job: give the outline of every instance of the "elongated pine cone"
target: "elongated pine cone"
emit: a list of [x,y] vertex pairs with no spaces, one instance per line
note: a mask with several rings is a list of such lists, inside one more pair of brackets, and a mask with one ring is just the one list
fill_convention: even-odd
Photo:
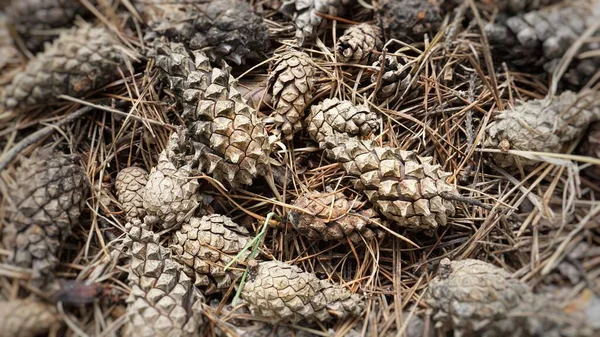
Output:
[[[494,51],[495,58],[506,60],[517,66],[523,66],[529,69],[533,66],[542,66],[548,73],[552,73],[565,53],[584,32],[588,28],[600,19],[600,2],[585,0],[579,1],[569,1],[559,5],[546,8],[511,17],[503,22],[486,25],[486,32]],[[600,67],[600,61],[597,57],[578,60],[576,56],[586,51],[596,50],[600,49],[600,42],[592,41],[583,45],[578,51],[571,68],[565,75],[566,79],[574,85],[583,85],[585,79],[592,76]]]
[[[579,152],[583,155],[588,156],[594,158],[600,159],[600,122],[594,122],[589,128],[587,132],[585,137],[582,142],[579,146]],[[590,176],[600,180],[600,165],[594,165],[584,170],[584,172]]]
[[79,97],[112,81],[118,74],[117,69],[125,63],[118,42],[106,28],[96,28],[86,25],[81,27],[72,29],[63,33],[43,52],[30,61],[24,71],[17,74],[11,84],[7,86],[1,96],[3,104],[7,109],[21,109],[31,105],[54,103],[59,100],[56,96],[64,94],[75,97]]
[[138,167],[130,167],[122,169],[118,174],[115,181],[115,185],[118,199],[122,206],[125,213],[125,217],[128,222],[135,218],[142,219],[144,218],[146,212],[143,205],[145,187],[148,181],[148,173],[145,169]]
[[[498,113],[495,120],[488,126],[485,147],[498,149],[558,153],[577,139],[586,129],[592,123],[600,120],[600,110],[599,95],[595,92],[583,92],[579,94],[566,91],[557,96],[538,99],[520,103],[512,109]],[[514,167],[534,165],[539,161],[534,158],[528,158],[502,153],[492,153],[495,162],[502,167]]]
[[371,75],[371,82],[376,84],[376,94],[379,99],[383,100],[401,95],[411,86],[412,77],[410,73],[410,69],[405,60],[393,55],[386,55],[384,60],[382,55],[373,65],[378,71]]
[[259,59],[269,47],[269,35],[262,18],[253,11],[252,7],[248,2],[240,0],[213,0],[207,3],[206,1],[173,3],[156,1],[152,4],[143,5],[141,10],[153,31],[186,44],[192,49],[205,51],[212,61],[225,60],[239,65],[245,63],[246,58]]
[[380,222],[375,211],[369,209],[358,211],[354,210],[360,206],[360,202],[355,200],[349,200],[342,192],[324,192],[312,191],[302,195],[295,201],[294,206],[308,211],[307,213],[293,209],[289,213],[288,220],[300,233],[312,240],[323,240],[325,241],[350,239],[354,243],[360,243],[364,240],[370,240],[376,238],[382,238],[386,233],[375,224]]
[[52,30],[60,28],[69,28],[77,15],[86,13],[87,9],[83,6],[79,0],[8,0],[9,4],[5,11],[7,15],[22,39],[26,47],[33,51],[37,51],[42,47],[44,42],[54,39],[56,35],[52,34]]
[[311,273],[303,272],[299,267],[278,261],[261,262],[252,269],[241,293],[242,299],[248,303],[252,314],[270,318],[274,320],[288,321],[295,323],[302,321],[326,321],[334,319],[340,319],[361,314],[364,308],[364,304],[361,298],[342,287],[325,280],[321,280]]
[[387,39],[396,39],[402,41],[412,40],[415,41],[423,41],[423,34],[435,34],[442,24],[443,16],[443,11],[440,7],[437,1],[419,0],[380,0],[377,12],[378,22]]
[[310,42],[319,34],[323,32],[326,27],[327,22],[320,14],[335,16],[343,16],[356,0],[283,0],[279,10],[280,12],[293,18],[296,26],[296,37],[300,45]]
[[161,246],[158,235],[148,229],[146,224],[137,219],[126,225],[128,232],[125,242],[131,258],[129,275],[128,279],[131,290],[128,300],[127,315],[129,319],[125,326],[123,335],[131,337],[174,336],[197,336],[199,328],[202,322],[201,311],[201,305],[202,297],[195,294],[192,280],[182,271],[183,267],[171,259],[169,249]]
[[7,212],[9,221],[3,229],[3,246],[11,252],[9,262],[18,266],[33,269],[33,278],[37,281],[51,280],[53,270],[59,261],[57,256],[65,239],[71,234],[72,226],[78,223],[80,214],[84,208],[87,195],[89,191],[89,182],[86,174],[82,167],[76,163],[76,156],[64,154],[47,149],[38,150],[29,158],[23,160],[19,169],[16,174],[16,185],[9,189],[10,199],[14,202]]
[[27,337],[43,335],[47,335],[52,327],[60,324],[62,320],[57,311],[55,306],[46,303],[29,300],[13,300],[0,302],[0,337]]
[[284,54],[277,62],[269,79],[269,86],[272,93],[272,103],[274,107],[274,116],[276,126],[280,128],[286,139],[290,140],[296,132],[302,129],[301,123],[305,115],[304,111],[311,100],[314,89],[314,65],[309,55],[305,53],[296,51],[292,51]]
[[229,73],[229,68],[211,68],[207,57],[201,51],[194,52],[193,57],[184,52],[184,46],[176,43],[157,43],[154,54],[157,64],[163,71],[174,91],[181,93],[184,109],[183,116],[188,127],[187,141],[195,151],[193,165],[200,171],[211,175],[217,180],[230,186],[249,185],[256,176],[268,171],[270,147],[263,122],[259,119],[255,110],[246,104],[241,95],[235,88],[236,81]]
[[175,260],[190,268],[190,274],[195,275],[195,285],[210,288],[204,293],[212,293],[218,290],[227,290],[242,273],[234,263],[226,272],[224,267],[234,259],[242,250],[250,240],[248,231],[235,223],[226,216],[214,214],[200,218],[192,218],[187,222],[175,233],[171,247]]
[[[143,206],[147,214],[146,221],[151,224],[160,226],[164,229],[170,228],[179,224],[190,218],[193,214],[195,209],[200,205],[199,192],[199,184],[196,179],[189,178],[194,175],[190,166],[186,164],[178,167],[172,162],[168,156],[168,150],[164,150],[160,155],[157,165],[152,169],[148,177],[148,181],[143,192]],[[171,137],[169,146],[174,143],[174,139],[178,138],[175,132]]]
[[336,48],[337,50],[337,57],[340,62],[365,65],[372,62],[373,51],[379,51],[383,48],[382,36],[380,28],[377,26],[365,23],[363,23],[358,25],[352,26],[346,30],[342,36],[338,39]]
[[543,296],[533,294],[527,285],[514,278],[504,270],[482,261],[469,259],[460,261],[451,261],[446,258],[441,261],[438,274],[429,284],[425,297],[426,303],[433,309],[434,319],[438,325],[447,329],[454,329],[455,335],[495,337],[508,336],[590,336],[590,332],[583,320],[568,315]]

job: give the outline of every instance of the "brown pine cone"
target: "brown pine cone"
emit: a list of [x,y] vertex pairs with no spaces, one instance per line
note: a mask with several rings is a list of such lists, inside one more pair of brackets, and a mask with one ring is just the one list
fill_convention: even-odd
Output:
[[303,272],[299,267],[278,261],[265,261],[260,263],[252,269],[241,293],[241,298],[247,302],[253,315],[261,316],[275,320],[288,321],[295,323],[302,321],[327,321],[333,319],[342,319],[352,316],[360,315],[364,308],[364,303],[358,295],[351,293],[346,289],[325,280],[321,280],[311,273]]
[[[176,165],[169,155],[169,150],[168,148],[161,152],[157,165],[150,172],[147,183],[143,192],[143,207],[146,212],[146,222],[153,225],[157,225],[164,229],[171,228],[189,219],[193,214],[195,209],[200,206],[199,189],[199,182],[195,179],[188,178],[194,176],[192,168],[188,164],[182,165]],[[173,147],[178,140],[179,134],[173,133],[169,141],[169,147]]]
[[507,336],[590,336],[591,332],[583,321],[562,311],[550,301],[540,295],[533,294],[527,285],[514,278],[504,270],[482,261],[469,259],[461,261],[451,261],[446,258],[441,261],[438,275],[430,282],[425,295],[425,302],[434,310],[434,320],[446,330],[454,330],[455,335],[496,337]]
[[43,52],[30,61],[24,71],[16,75],[11,84],[7,86],[1,96],[3,104],[7,109],[22,109],[30,105],[45,104],[57,102],[56,96],[64,94],[76,97],[80,97],[107,84],[118,76],[117,69],[125,63],[118,42],[106,28],[94,28],[87,25],[79,28],[75,28],[63,33]]
[[195,275],[195,285],[208,288],[204,294],[214,293],[215,291],[228,289],[232,284],[242,273],[235,264],[225,272],[224,267],[243,249],[250,240],[248,231],[235,223],[228,217],[221,215],[214,214],[200,218],[192,218],[177,231],[170,246],[173,253],[173,258],[189,268],[188,274]]
[[115,185],[118,199],[121,204],[124,211],[126,220],[130,221],[135,218],[142,219],[146,214],[143,204],[144,189],[148,181],[148,173],[145,169],[138,167],[129,167],[123,169],[118,173],[115,181]]
[[302,195],[295,201],[294,206],[306,210],[306,213],[295,209],[291,210],[288,216],[288,221],[303,235],[312,240],[322,240],[326,241],[337,240],[344,240],[349,239],[356,244],[376,238],[381,238],[385,235],[385,231],[378,227],[378,225],[372,222],[379,223],[376,212],[371,209],[356,212],[353,210],[360,206],[360,202],[356,200],[348,200],[344,194],[340,192],[330,192],[324,193],[316,191],[312,191]]
[[380,28],[377,26],[365,23],[349,27],[339,39],[338,39],[336,48],[338,61],[346,63],[367,65],[372,62],[373,55],[373,51],[379,51],[383,48],[382,36]]
[[235,87],[236,81],[229,73],[229,67],[211,68],[207,58],[201,51],[194,52],[194,58],[185,52],[182,44],[172,43],[158,43],[153,54],[158,66],[162,69],[174,91],[179,93],[183,102],[184,112],[183,116],[187,126],[187,137],[181,137],[182,141],[186,138],[188,151],[194,151],[187,156],[194,159],[188,162],[200,172],[205,172],[226,185],[235,186],[251,184],[256,176],[268,171],[270,147],[264,125],[257,115],[256,111],[248,106]]
[[77,15],[81,15],[87,13],[87,9],[83,6],[79,0],[8,0],[9,3],[6,9],[6,13],[9,19],[22,39],[26,47],[33,51],[39,51],[45,42],[53,39],[57,36],[51,31],[61,28],[67,28],[71,26]]
[[392,99],[405,93],[405,92],[410,85],[412,80],[409,67],[404,59],[391,55],[385,55],[385,62],[382,55],[373,65],[378,70],[371,77],[371,82],[377,84],[376,91],[377,98],[381,100]]
[[356,0],[283,0],[279,10],[280,12],[293,18],[296,26],[296,37],[300,45],[310,42],[325,30],[327,22],[320,14],[324,14],[334,16],[343,16]]
[[10,301],[0,302],[0,337],[26,337],[44,335],[48,334],[50,329],[54,326],[58,326],[62,321],[54,305],[41,302],[37,302],[30,300],[12,300]]
[[396,39],[402,41],[423,41],[423,34],[436,34],[441,25],[444,13],[437,1],[421,0],[380,0],[377,10],[377,14],[378,22],[387,39]]
[[161,246],[158,235],[148,230],[148,226],[139,219],[135,219],[125,227],[128,231],[125,243],[131,258],[129,275],[128,279],[131,290],[128,300],[127,316],[128,320],[124,328],[123,335],[131,337],[172,336],[192,337],[198,335],[198,330],[202,323],[201,310],[201,303],[203,299],[198,297],[194,291],[192,280],[182,271],[183,267],[171,259],[169,249]]
[[[587,131],[586,135],[582,142],[579,146],[579,152],[583,155],[588,156],[594,158],[600,159],[600,122],[596,122],[591,125]],[[584,173],[596,179],[600,179],[600,165],[594,165],[584,170]]]
[[11,252],[9,262],[18,266],[33,269],[33,278],[36,282],[51,280],[53,271],[59,261],[57,256],[66,237],[70,235],[72,226],[78,223],[80,214],[84,207],[89,189],[89,181],[85,172],[80,165],[76,164],[76,156],[64,154],[47,149],[38,150],[30,157],[22,161],[15,178],[16,185],[9,189],[10,199],[14,202],[7,212],[9,220],[3,231],[3,246]]
[[[600,120],[600,112],[599,95],[595,92],[583,92],[579,94],[567,91],[557,96],[521,102],[512,109],[503,111],[497,114],[495,120],[487,126],[487,138],[484,143],[485,147],[504,150],[512,150],[559,153],[576,140],[586,129],[592,123]],[[492,156],[495,162],[502,167],[515,167],[535,165],[539,161],[534,157],[529,158],[502,153],[493,153]]]
[[269,47],[269,35],[262,18],[255,13],[248,2],[240,0],[213,0],[207,3],[206,1],[171,3],[158,1],[140,6],[141,11],[154,32],[185,43],[193,50],[203,50],[209,56],[212,61],[226,60],[239,65],[245,63],[247,58],[259,59]]
[[314,89],[314,65],[309,55],[305,53],[296,51],[291,51],[282,55],[275,65],[269,79],[269,88],[272,93],[272,103],[274,107],[275,124],[281,131],[287,140],[291,140],[296,132],[302,129],[301,123],[305,115],[304,111],[308,104],[311,100]]

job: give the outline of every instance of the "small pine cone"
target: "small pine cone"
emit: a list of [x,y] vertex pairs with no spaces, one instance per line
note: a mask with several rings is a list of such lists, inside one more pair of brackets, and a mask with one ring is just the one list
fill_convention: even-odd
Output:
[[327,21],[322,18],[319,14],[324,14],[334,16],[340,16],[344,15],[346,11],[356,1],[352,0],[283,0],[279,10],[280,12],[293,18],[296,26],[296,37],[300,45],[310,42],[325,30]]
[[106,28],[94,28],[87,25],[80,28],[74,28],[61,34],[44,52],[39,54],[29,62],[25,70],[15,76],[11,84],[7,86],[1,97],[6,108],[13,109],[22,109],[29,105],[46,104],[58,101],[57,96],[62,94],[79,97],[110,82],[118,75],[117,70],[124,60],[117,41]]
[[57,35],[52,34],[52,30],[71,27],[76,15],[86,13],[87,9],[83,6],[79,0],[9,0],[10,3],[6,9],[6,13],[8,17],[25,44],[27,48],[33,51],[38,51],[43,46],[44,42],[54,39]]
[[219,290],[227,290],[242,273],[234,264],[231,269],[225,271],[224,267],[243,249],[250,240],[248,231],[235,223],[229,218],[225,216],[215,214],[199,218],[192,218],[175,233],[171,247],[175,260],[190,268],[189,274],[195,274],[195,285],[210,288],[204,293],[209,294]]
[[161,246],[158,235],[148,229],[147,224],[142,223],[139,219],[135,219],[125,227],[128,231],[125,243],[131,258],[129,275],[128,280],[131,287],[131,292],[128,299],[127,315],[129,319],[124,329],[123,335],[132,337],[171,336],[197,336],[197,331],[202,321],[200,314],[202,298],[198,298],[193,290],[192,280],[182,271],[183,267],[171,259],[169,249]]
[[442,24],[443,18],[443,11],[436,1],[420,0],[380,0],[377,12],[378,22],[387,39],[396,39],[402,41],[423,41],[423,34],[435,34]]
[[324,193],[316,191],[312,191],[300,196],[295,202],[294,206],[308,211],[307,213],[293,209],[289,212],[288,220],[300,233],[312,240],[323,240],[325,241],[350,239],[355,244],[376,238],[382,238],[386,233],[371,221],[380,222],[375,212],[371,209],[355,212],[354,209],[360,206],[358,201],[353,202],[347,199],[343,193],[339,192],[332,192]]
[[130,221],[135,218],[142,219],[146,214],[143,204],[144,189],[148,181],[148,173],[145,169],[138,167],[129,167],[122,170],[118,173],[115,181],[115,185],[118,199],[121,204],[124,211],[126,220]]
[[5,248],[11,251],[10,263],[23,267],[33,269],[33,277],[36,281],[48,281],[52,276],[53,269],[59,262],[57,256],[64,241],[71,233],[71,227],[78,223],[80,214],[84,207],[89,188],[89,182],[86,174],[80,165],[76,164],[76,156],[63,154],[46,149],[36,151],[30,158],[22,161],[21,166],[16,175],[16,185],[8,190],[14,206],[7,210],[9,221],[3,229],[3,243]]
[[[157,164],[151,171],[148,177],[148,181],[143,192],[143,206],[147,214],[146,221],[151,224],[159,226],[164,229],[172,228],[190,218],[193,214],[195,209],[200,205],[199,193],[199,183],[194,179],[189,179],[193,175],[191,165],[176,166],[168,155],[168,148],[161,153]],[[177,135],[176,133],[171,136],[169,147],[176,141]]]
[[337,41],[337,57],[340,62],[365,65],[372,62],[373,51],[379,51],[383,48],[383,43],[381,39],[382,34],[380,28],[377,26],[365,23],[349,27]]
[[62,320],[57,311],[55,306],[46,303],[29,300],[12,300],[10,301],[0,302],[0,337],[26,337],[43,335],[47,335],[52,327],[60,324]]
[[[498,113],[495,120],[488,126],[486,139],[484,146],[495,149],[559,153],[567,146],[573,143],[586,129],[592,123],[600,120],[600,105],[598,101],[600,97],[596,92],[585,92],[578,94],[567,91],[558,96],[538,99],[520,103],[512,109]],[[502,153],[492,153],[494,161],[502,167],[515,167],[535,165],[538,161],[534,158],[528,158]]]
[[377,90],[376,94],[379,99],[383,100],[396,97],[398,95],[402,95],[410,86],[412,79],[407,61],[392,55],[386,55],[384,63],[382,55],[373,65],[378,71],[371,75],[371,83],[377,83]]
[[247,58],[258,59],[269,48],[269,37],[267,28],[262,18],[253,11],[252,7],[248,2],[240,0],[214,0],[207,3],[171,3],[157,2],[153,4],[141,6],[141,10],[153,31],[185,43],[193,50],[204,50],[213,62],[224,60],[239,65],[245,63]]
[[[565,53],[585,31],[600,19],[600,2],[594,1],[580,0],[582,1],[568,1],[563,4],[511,17],[501,23],[488,24],[485,29],[496,58],[508,61],[516,66],[526,67],[530,72],[532,66],[542,66],[548,73],[552,73]],[[574,85],[580,86],[584,84],[586,78],[593,76],[600,67],[600,62],[597,57],[577,60],[577,55],[587,51],[594,51],[600,49],[600,42],[592,41],[583,45],[578,51],[571,69],[565,75],[567,81]]]
[[380,120],[377,114],[371,112],[366,105],[357,106],[349,101],[335,99],[326,99],[317,105],[312,105],[310,115],[306,118],[307,129],[309,134],[316,142],[321,143],[325,141],[327,137],[330,137],[337,133],[344,133],[355,137],[366,136],[377,131],[379,127]]
[[351,293],[346,289],[325,280],[321,280],[311,273],[303,272],[299,267],[278,261],[261,262],[251,271],[242,291],[241,298],[247,302],[253,315],[262,316],[272,319],[296,323],[303,320],[324,322],[333,319],[340,319],[361,314],[364,308],[364,303],[358,295]]
[[482,261],[470,259],[459,261],[451,261],[446,258],[441,261],[438,275],[430,282],[425,295],[425,302],[434,309],[434,321],[447,329],[454,329],[455,335],[496,337],[507,336],[587,336],[591,334],[583,321],[575,322],[575,317],[570,317],[543,297],[532,293],[527,285],[514,278],[504,270]]
[[274,107],[275,121],[276,126],[280,128],[286,139],[291,140],[294,134],[298,131],[302,129],[301,123],[305,116],[304,111],[308,104],[311,100],[314,89],[314,65],[309,55],[303,52],[291,51],[281,56],[281,57],[275,65],[274,69],[269,79],[269,87],[272,94],[272,103]]
[[[594,122],[589,128],[584,139],[583,138],[582,144],[579,145],[579,152],[583,155],[588,156],[594,158],[600,159],[600,122]],[[584,174],[585,173],[592,177],[596,179],[600,179],[600,165],[594,165],[584,170]]]

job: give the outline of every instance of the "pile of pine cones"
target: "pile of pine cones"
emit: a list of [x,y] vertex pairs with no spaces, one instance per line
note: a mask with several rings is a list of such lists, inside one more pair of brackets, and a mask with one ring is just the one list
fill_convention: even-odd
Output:
[[[600,207],[594,194],[600,192],[600,53],[600,0],[511,0],[263,0],[10,0],[0,3],[1,140],[2,246],[0,336],[29,336],[38,334],[152,336],[444,336],[590,336],[600,332],[599,324],[588,320],[583,310],[565,310],[541,285],[560,277],[551,271],[566,258],[588,273],[569,290],[587,287],[600,292],[597,263],[600,240]],[[525,236],[544,254],[524,254],[516,241]],[[596,254],[567,255],[577,242],[585,241]],[[556,212],[573,218],[546,216],[556,198],[570,201]],[[554,238],[540,244],[540,231]],[[560,222],[561,226],[542,227],[543,221]]]

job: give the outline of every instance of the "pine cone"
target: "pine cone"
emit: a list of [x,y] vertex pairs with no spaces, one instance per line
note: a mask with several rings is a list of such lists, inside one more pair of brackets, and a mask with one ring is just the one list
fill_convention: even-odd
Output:
[[351,293],[346,289],[325,280],[320,280],[314,274],[303,272],[299,267],[278,261],[260,262],[250,273],[242,291],[241,296],[248,304],[253,315],[263,316],[272,319],[296,323],[303,320],[324,322],[333,319],[340,319],[361,314],[364,308],[364,304],[358,295]]
[[200,313],[202,298],[197,298],[194,291],[192,281],[182,270],[183,268],[169,257],[170,253],[167,248],[160,246],[158,235],[147,229],[147,225],[138,219],[134,220],[126,225],[128,233],[125,243],[131,257],[130,270],[128,279],[131,287],[131,292],[128,301],[127,315],[129,319],[124,329],[124,336],[141,336],[145,337],[158,336],[197,336],[202,320]]
[[76,16],[87,13],[87,9],[83,6],[79,0],[8,0],[11,2],[6,9],[6,13],[14,27],[21,37],[27,48],[33,51],[38,51],[43,46],[44,42],[54,39],[57,35],[52,34],[52,30],[70,27]]
[[322,18],[319,14],[324,14],[334,16],[343,16],[347,10],[356,1],[352,0],[283,0],[279,10],[280,12],[293,18],[296,26],[296,37],[300,45],[310,42],[325,30],[327,21]]
[[289,222],[302,234],[312,240],[322,240],[326,241],[337,240],[341,240],[345,241],[347,236],[354,243],[361,243],[367,240],[384,237],[385,232],[371,221],[380,222],[375,212],[371,209],[355,212],[354,209],[360,206],[360,202],[348,200],[344,194],[340,192],[332,192],[324,193],[316,191],[312,191],[300,196],[295,202],[294,206],[308,211],[308,213],[302,212],[294,209],[290,211],[288,218]]
[[214,0],[207,3],[172,3],[156,2],[152,4],[143,6],[141,10],[153,31],[185,43],[192,49],[205,51],[212,61],[217,61],[223,59],[239,65],[245,63],[246,58],[259,59],[269,47],[269,37],[267,29],[261,17],[256,14],[248,2],[240,0]]
[[[353,137],[360,132],[348,132],[343,130],[358,130],[352,123],[344,124],[344,113],[330,101],[326,100],[321,104],[312,107],[311,114],[308,118],[308,131],[312,138],[319,143],[320,147],[326,150],[326,155],[332,160],[342,163],[344,170],[350,175],[356,177],[355,187],[365,193],[369,201],[386,217],[404,227],[416,230],[425,230],[447,225],[447,217],[455,214],[454,204],[444,198],[446,194],[458,194],[455,187],[445,181],[452,174],[442,171],[440,165],[432,165],[432,157],[421,157],[410,151],[404,151],[394,148],[378,146],[370,141],[363,141]],[[355,116],[364,116],[364,112]],[[362,121],[369,119],[362,117]],[[335,122],[329,122],[335,118]]]
[[532,293],[527,285],[513,278],[504,270],[482,261],[470,259],[450,262],[447,258],[441,261],[438,275],[429,284],[425,297],[426,303],[433,308],[435,321],[449,329],[454,329],[456,335],[493,337],[508,336],[590,336],[589,329],[580,321],[574,322],[575,317],[570,317],[543,297]]
[[387,39],[396,39],[402,41],[423,41],[423,34],[435,34],[441,26],[444,14],[442,9],[435,1],[421,0],[380,0],[377,15],[378,22]]
[[[594,158],[600,158],[600,122],[594,122],[589,128],[584,139],[583,138],[582,144],[579,145],[579,152],[583,155],[588,156]],[[592,177],[596,179],[600,179],[600,165],[594,165],[584,170],[584,174],[585,173]]]
[[118,173],[115,181],[115,185],[118,199],[121,204],[124,211],[126,220],[130,221],[135,218],[142,219],[146,214],[143,204],[144,189],[148,181],[148,173],[145,169],[138,167],[129,167],[123,169]]
[[[581,1],[569,1],[559,6],[552,6],[548,8],[529,12],[521,15],[510,17],[504,22],[486,25],[486,30],[489,40],[492,45],[495,58],[508,61],[518,67],[525,67],[530,70],[532,66],[543,66],[548,73],[552,73],[560,60],[566,52],[583,33],[586,29],[600,20],[600,2],[583,0]],[[565,75],[566,79],[574,85],[580,86],[600,68],[600,62],[597,57],[578,60],[576,55],[570,71]],[[600,43],[594,41],[583,45],[578,51],[578,55],[586,51],[596,50],[600,49]]]
[[118,76],[117,70],[124,62],[119,49],[118,42],[109,31],[103,28],[93,28],[87,25],[80,28],[74,28],[60,35],[44,52],[39,54],[29,62],[25,70],[15,76],[11,84],[7,86],[2,95],[2,101],[7,109],[22,109],[29,105],[54,103],[59,100],[55,97],[62,94],[80,97],[93,90],[105,85]]
[[374,25],[364,23],[350,27],[346,30],[342,36],[338,39],[336,48],[337,50],[337,57],[340,62],[365,65],[372,62],[373,51],[379,51],[383,48],[383,43],[381,39],[382,34],[380,28]]
[[[380,56],[379,60],[373,63],[373,67],[378,68],[378,71],[371,75],[371,83],[377,83],[376,96],[381,100],[390,99],[403,94],[411,84],[412,78],[406,60],[397,57],[392,55],[385,55],[385,61],[383,62],[383,56]],[[383,70],[379,70],[382,66]]]
[[234,264],[227,272],[224,268],[245,246],[250,240],[248,230],[234,223],[229,217],[215,214],[200,218],[192,218],[175,233],[171,247],[174,254],[173,258],[190,268],[189,274],[195,274],[195,285],[209,288],[205,293],[212,293],[218,290],[227,290],[241,274]]
[[71,227],[78,223],[80,214],[84,207],[89,188],[88,178],[82,167],[75,163],[76,156],[62,154],[48,149],[36,151],[30,158],[23,160],[15,178],[16,185],[8,190],[14,206],[7,210],[9,221],[4,228],[3,235],[3,243],[5,248],[11,251],[10,262],[18,266],[33,269],[33,277],[35,281],[47,281],[52,278],[53,269],[59,262],[57,256],[64,241],[71,233]]
[[61,324],[61,318],[54,306],[45,303],[28,300],[12,300],[10,301],[0,302],[0,337],[28,337],[32,336],[45,335],[49,333],[51,327]]
[[194,52],[194,61],[189,54],[183,52],[183,46],[175,43],[159,44],[154,53],[158,65],[164,72],[173,90],[180,93],[184,108],[184,117],[188,130],[189,147],[195,151],[193,165],[197,165],[198,170],[212,175],[216,180],[232,186],[247,185],[261,172],[266,172],[269,161],[270,147],[263,123],[258,117],[256,111],[248,106],[234,86],[236,84],[227,67],[211,69],[207,57],[200,52]]
[[[488,126],[485,147],[498,149],[558,153],[578,138],[592,122],[600,121],[600,104],[598,104],[599,95],[594,92],[576,94],[572,92],[567,91],[558,96],[543,98],[520,103],[512,109],[498,113],[495,120]],[[535,158],[528,158],[501,153],[492,153],[494,161],[502,167],[514,167],[534,165],[538,162]]]
[[[193,214],[194,210],[200,205],[199,193],[199,183],[194,179],[188,178],[194,175],[190,165],[186,165],[176,166],[168,155],[170,149],[165,149],[160,155],[157,165],[150,172],[147,183],[143,192],[143,207],[147,213],[146,220],[149,224],[157,225],[164,229],[170,228],[179,224],[190,218]],[[174,132],[169,141],[169,147],[173,147],[178,138],[178,134]]]
[[286,139],[291,140],[296,132],[302,129],[301,123],[304,118],[304,111],[308,104],[311,100],[314,89],[314,65],[309,55],[303,52],[291,51],[281,56],[281,57],[275,65],[274,69],[269,79],[269,87],[272,94],[272,103],[274,107],[275,121],[276,126],[280,128]]

